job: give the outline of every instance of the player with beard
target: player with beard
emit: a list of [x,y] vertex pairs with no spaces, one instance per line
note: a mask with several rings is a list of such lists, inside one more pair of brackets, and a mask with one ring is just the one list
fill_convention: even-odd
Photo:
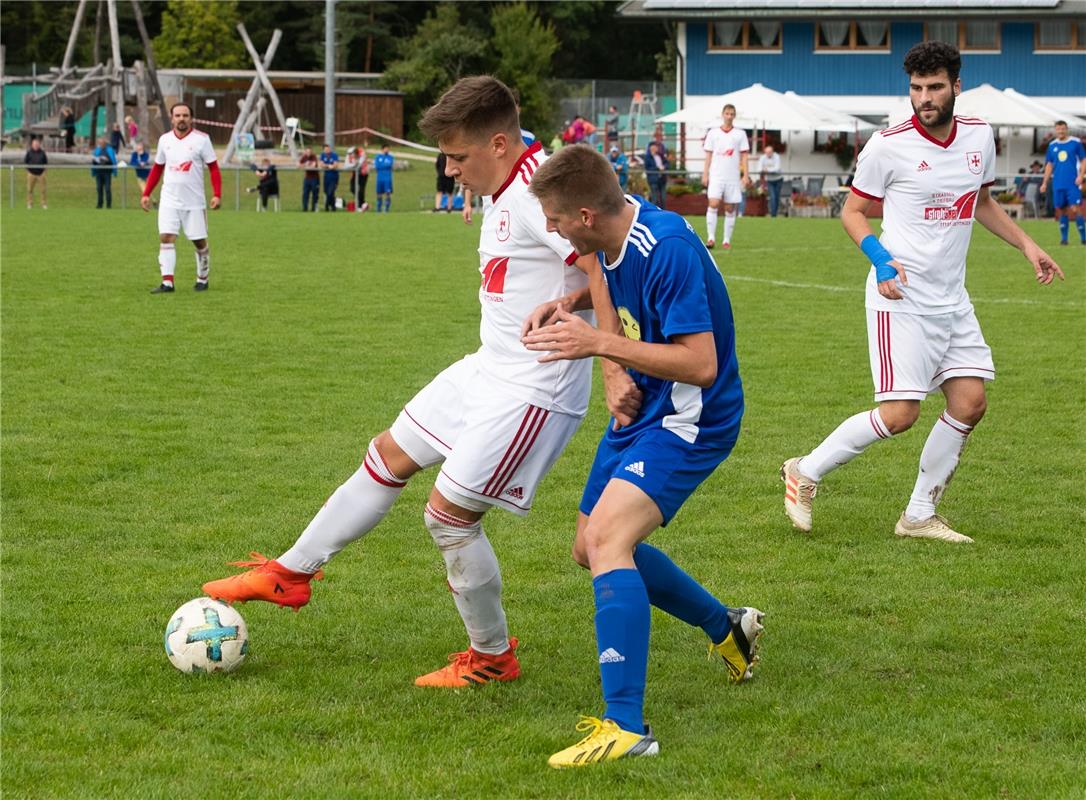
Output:
[[203,176],[206,165],[214,192],[209,207],[217,210],[221,201],[221,174],[214,149],[207,134],[192,128],[192,111],[186,103],[177,103],[171,109],[172,129],[159,139],[153,166],[147,180],[140,202],[144,211],[150,211],[151,194],[159,179],[164,176],[158,215],[160,242],[159,260],[161,283],[151,293],[172,293],[174,289],[174,271],[176,263],[175,242],[181,229],[195,246],[197,273],[195,291],[206,291],[209,284],[210,257],[207,240],[208,230]]
[[[961,89],[959,52],[952,45],[931,41],[913,46],[904,59],[914,115],[908,121],[875,134],[860,153],[855,178],[841,217],[845,230],[871,262],[866,291],[869,353],[877,407],[848,418],[808,455],[787,459],[780,471],[785,484],[785,509],[794,526],[807,533],[812,527],[812,501],[823,476],[856,457],[869,446],[909,429],[918,419],[922,399],[940,389],[947,403],[923,446],[918,476],[908,504],[893,529],[898,536],[968,543],[974,540],[953,530],[935,509],[952,477],[969,435],[986,411],[985,381],[995,379],[994,365],[965,287],[965,263],[974,219],[1023,253],[1043,286],[1064,275],[1058,265],[1001,210],[989,191],[995,175],[995,146],[991,127],[980,119],[953,115],[954,102]],[[870,205],[884,202],[882,237],[876,238],[866,216]]]

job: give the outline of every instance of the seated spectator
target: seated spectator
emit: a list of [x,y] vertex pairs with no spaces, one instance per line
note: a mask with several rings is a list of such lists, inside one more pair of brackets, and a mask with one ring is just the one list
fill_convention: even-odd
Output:
[[129,163],[133,168],[142,194],[146,188],[146,184],[150,171],[150,155],[141,141],[135,141],[133,151],[129,158]]
[[609,150],[608,159],[616,175],[621,188],[625,192],[628,180],[628,160],[625,154],[623,154],[617,144],[611,146]]
[[268,200],[271,197],[278,197],[279,193],[279,185],[276,167],[272,164],[268,158],[264,158],[261,163],[260,167],[255,171],[259,182],[257,187],[260,197],[260,201],[262,209],[267,210]]

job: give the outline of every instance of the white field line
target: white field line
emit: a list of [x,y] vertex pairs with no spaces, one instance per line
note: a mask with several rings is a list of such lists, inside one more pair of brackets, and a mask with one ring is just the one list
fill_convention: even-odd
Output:
[[[734,281],[741,281],[765,284],[787,288],[803,289],[842,293],[849,293],[860,294],[866,290],[862,287],[847,287],[786,281],[752,276],[733,274],[724,274],[725,282]],[[971,296],[972,303],[1055,307],[1064,308],[1074,308],[1081,307],[1080,303],[1056,300],[1037,300],[1022,298],[988,298]]]

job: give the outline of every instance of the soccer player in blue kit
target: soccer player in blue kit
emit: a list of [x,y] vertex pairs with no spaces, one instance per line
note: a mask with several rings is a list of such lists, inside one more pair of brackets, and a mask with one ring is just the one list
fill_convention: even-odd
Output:
[[393,188],[393,176],[394,158],[389,151],[389,146],[386,144],[381,146],[381,152],[375,156],[373,161],[377,176],[376,190],[377,198],[377,212],[390,212]]
[[1044,193],[1051,177],[1053,193],[1053,203],[1060,231],[1060,245],[1068,245],[1069,218],[1075,222],[1082,244],[1086,245],[1086,222],[1078,212],[1078,208],[1082,201],[1082,187],[1086,169],[1086,148],[1080,140],[1069,136],[1067,123],[1061,120],[1056,122],[1054,128],[1055,136],[1046,149],[1045,166],[1040,191]]
[[[602,718],[584,717],[576,728],[588,734],[578,743],[550,757],[552,768],[580,766],[626,757],[655,755],[660,747],[643,719],[651,604],[693,626],[702,628],[710,639],[709,650],[723,658],[733,682],[751,677],[764,615],[757,608],[727,608],[661,551],[643,542],[656,528],[669,523],[687,498],[731,452],[738,436],[744,403],[735,350],[733,318],[724,281],[699,237],[681,216],[661,210],[640,197],[624,196],[607,159],[589,147],[567,147],[557,152],[535,172],[529,191],[539,199],[550,230],[569,240],[579,253],[597,252],[599,262],[589,274],[590,290],[570,309],[558,301],[539,307],[526,324],[523,340],[528,350],[543,351],[542,361],[602,356],[604,368],[626,367],[629,376],[623,401],[616,403],[609,390],[609,405],[614,415],[598,447],[580,505],[573,558],[592,571],[600,674],[606,708]],[[600,321],[597,329],[572,313],[590,300]]]

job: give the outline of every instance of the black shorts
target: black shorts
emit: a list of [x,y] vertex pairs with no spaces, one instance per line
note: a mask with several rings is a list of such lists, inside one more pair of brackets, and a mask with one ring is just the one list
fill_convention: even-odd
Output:
[[436,186],[436,191],[444,194],[452,194],[455,190],[455,179],[447,176],[437,177]]

